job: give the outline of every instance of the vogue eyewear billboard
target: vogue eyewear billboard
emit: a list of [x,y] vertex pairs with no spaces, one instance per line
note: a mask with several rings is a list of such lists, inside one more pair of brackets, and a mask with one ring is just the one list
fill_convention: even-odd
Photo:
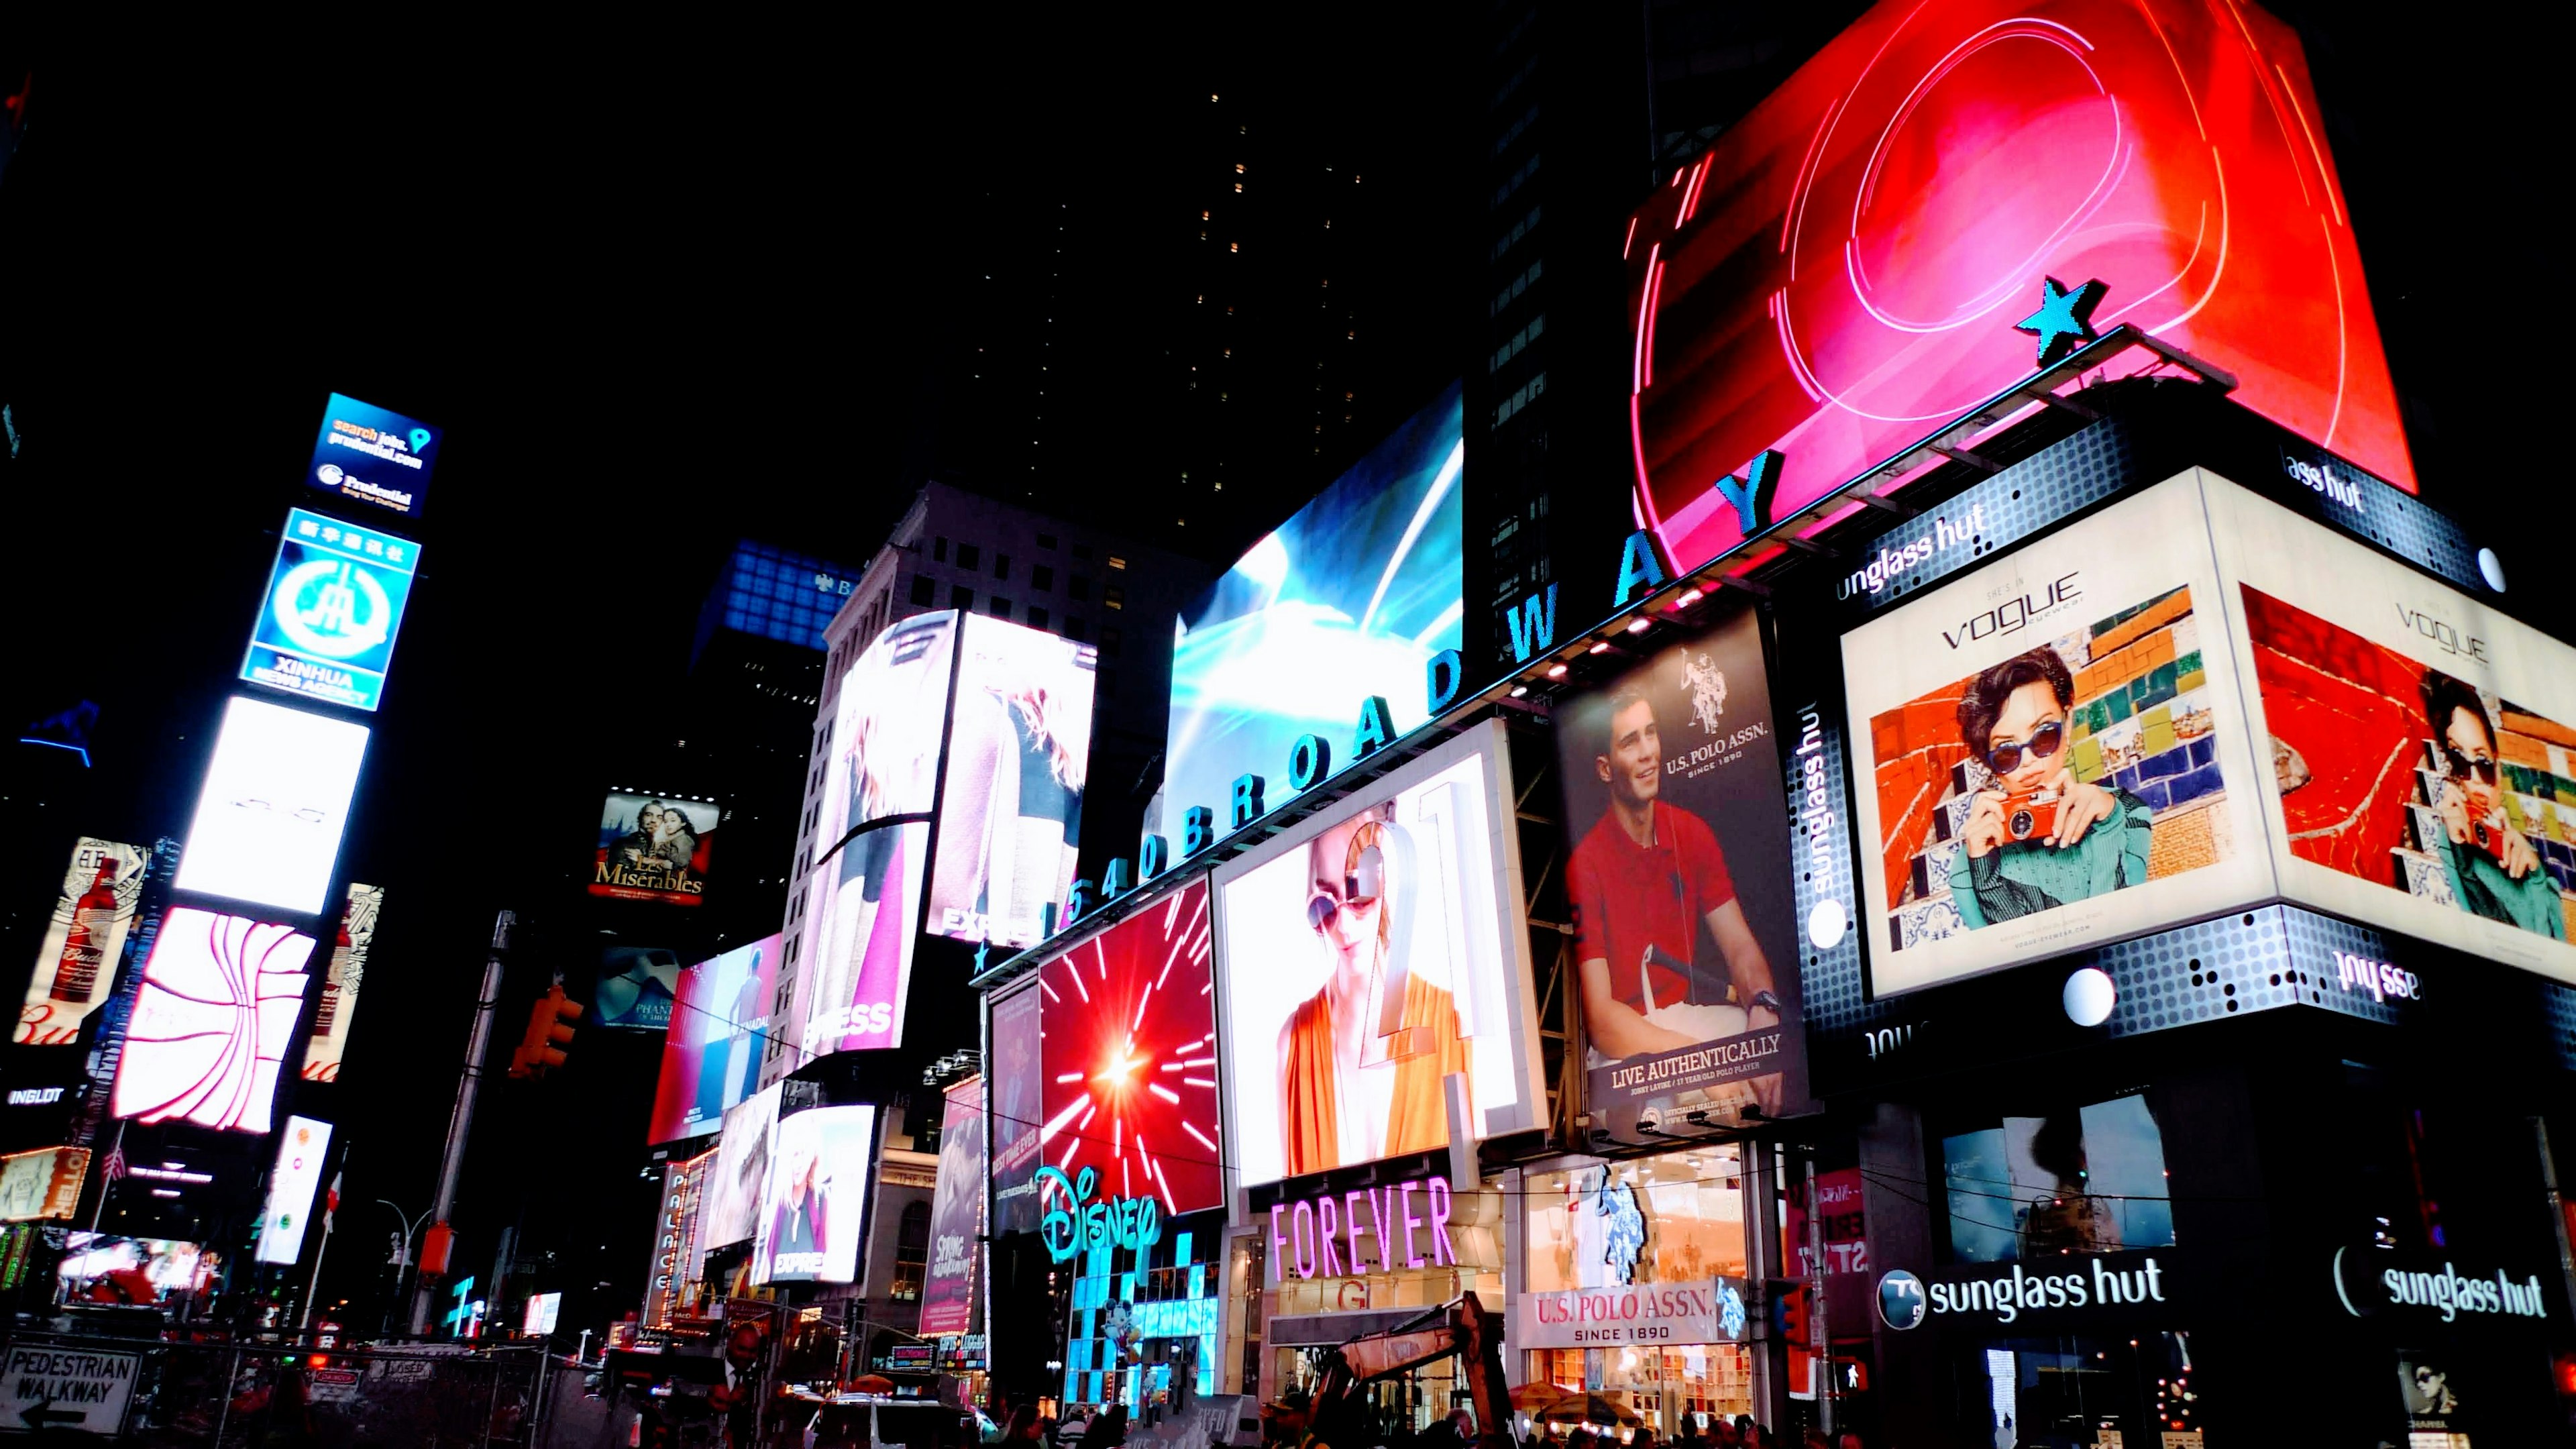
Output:
[[1788,808],[1768,692],[1759,617],[1749,605],[1559,709],[1556,737],[1566,794],[1568,872],[1586,1036],[1587,1103],[1595,1110],[1632,1108],[1665,1116],[1705,1113],[1707,1123],[1733,1122],[1752,1104],[1773,1115],[1807,1097]]
[[[1202,878],[1043,963],[1036,974],[1043,1048],[1042,1114],[1033,1161],[1077,1180],[1094,1172],[1102,1200],[1154,1199],[1166,1218],[1222,1204],[1216,1027],[1211,994],[1209,889]],[[1041,1185],[1037,1207],[1078,1209]]]
[[951,712],[927,928],[938,935],[1017,949],[1049,935],[1048,909],[1062,902],[1075,876],[1079,825],[1092,722],[1098,656],[1092,646],[987,617],[965,615]]
[[660,1144],[720,1131],[725,1112],[755,1090],[765,1045],[782,937],[773,935],[693,965],[681,974],[672,1007],[647,1141]]
[[300,1013],[314,939],[288,927],[190,907],[169,910],[152,944],[113,1087],[111,1113],[151,1124],[178,1118],[209,1128],[263,1133],[269,1130],[281,1060]]
[[383,887],[352,883],[349,887],[338,932],[329,960],[321,997],[299,1071],[302,1080],[335,1082],[340,1069],[384,895]]
[[175,880],[175,888],[312,916],[323,910],[369,732],[365,727],[245,697],[230,699],[203,783]]
[[979,1260],[987,1185],[983,1079],[977,1077],[950,1085],[945,1091],[929,1253],[917,1330],[926,1337],[965,1333],[974,1326],[975,1266]]
[[299,1260],[311,1206],[318,1188],[333,1129],[330,1123],[291,1115],[282,1136],[261,1220],[256,1256],[259,1263],[292,1264]]
[[[2147,0],[2062,0],[2033,9],[1984,0],[1889,0],[1833,41],[1635,215],[1625,248],[1632,354],[1633,506],[1678,567],[1695,568],[2033,372],[2042,340],[2074,342],[2128,323],[2237,375],[2237,400],[2410,491],[2415,484],[2363,274],[2301,50],[2291,30],[2254,7]],[[2158,361],[2134,351],[2111,367],[2122,374]],[[1747,468],[1773,448],[1785,458],[1759,475]]]
[[295,508],[289,514],[240,676],[242,680],[326,703],[367,711],[376,710],[418,562],[419,546],[411,541]]
[[78,839],[40,947],[13,1040],[24,1044],[65,1045],[76,1041],[84,1021],[110,993],[142,887],[145,852],[135,846],[83,836]]
[[1215,879],[1227,1059],[1236,1066],[1224,1081],[1242,1183],[1252,1185],[1443,1147],[1449,1140],[1445,1078],[1464,1073],[1470,1118],[1480,1139],[1537,1125],[1541,1073],[1524,938],[1516,830],[1494,802],[1515,799],[1499,723],[1471,730],[1219,869]]
[[875,1107],[867,1106],[813,1108],[778,1119],[757,1221],[752,1282],[854,1282],[874,1148]]
[[701,799],[643,794],[619,790],[607,793],[602,809],[588,894],[599,897],[693,906],[703,903],[713,839],[724,814],[715,803]]
[[1864,856],[1860,866],[1876,991],[1899,992],[2196,919],[2269,895],[2245,710],[2220,614],[2220,589],[2196,474],[2155,486],[1934,589],[1842,638],[1851,735],[1870,778],[1855,792]]
[[305,479],[308,488],[415,517],[422,511],[429,478],[436,464],[443,430],[334,392],[329,399]]
[[[1183,614],[1176,630],[1164,792],[1167,829],[1188,805],[1219,806],[1245,771],[1272,775],[1302,734],[1344,740],[1363,697],[1386,698],[1399,736],[1423,723],[1425,669],[1432,656],[1461,643],[1463,491],[1462,391],[1454,384],[1247,554]],[[1272,800],[1286,798],[1285,781],[1272,781]]]

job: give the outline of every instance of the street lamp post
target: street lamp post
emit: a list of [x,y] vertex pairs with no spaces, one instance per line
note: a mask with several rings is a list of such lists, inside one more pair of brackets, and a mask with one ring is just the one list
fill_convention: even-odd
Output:
[[395,1212],[403,1225],[403,1231],[398,1243],[396,1262],[397,1276],[394,1295],[388,1303],[380,1329],[380,1337],[389,1333],[393,1304],[404,1300],[403,1286],[405,1274],[414,1266],[411,1244],[413,1236],[420,1226],[426,1226],[429,1216],[425,1213],[417,1220],[389,1200],[378,1199],[377,1202]]

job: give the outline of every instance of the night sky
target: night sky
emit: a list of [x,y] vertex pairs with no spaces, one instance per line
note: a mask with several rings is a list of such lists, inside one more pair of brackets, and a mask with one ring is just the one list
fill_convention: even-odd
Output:
[[[1425,375],[1457,376],[1478,339],[1443,335],[1455,280],[1480,271],[1472,172],[1485,109],[1483,8],[1335,6],[1165,26],[1020,28],[987,11],[897,34],[865,21],[828,37],[782,26],[664,27],[169,47],[147,62],[103,47],[8,49],[37,68],[35,131],[0,185],[0,385],[26,437],[3,507],[14,566],[0,573],[18,661],[0,687],[13,724],[85,697],[100,703],[96,835],[180,834],[202,756],[329,391],[438,423],[448,436],[420,535],[426,551],[357,805],[344,874],[390,888],[337,1109],[355,1149],[324,1299],[360,1296],[394,1224],[373,1198],[426,1205],[492,912],[564,912],[596,808],[601,754],[655,734],[655,713],[681,688],[698,607],[732,539],[746,534],[857,565],[907,504],[925,392],[974,334],[1027,321],[958,305],[984,267],[1029,265],[1029,219],[1049,198],[1078,198],[1099,218],[1078,260],[1104,289],[1144,288],[1116,219],[1142,227],[1168,176],[1173,108],[1210,87],[1244,87],[1283,125],[1311,128],[1403,190],[1387,243],[1423,269]],[[2322,5],[2276,7],[2304,30],[2429,502],[2519,517],[2522,596],[2548,579],[2542,527],[2563,528],[2544,249],[2557,250],[2527,158],[2547,138],[2538,86],[2495,84],[2494,27],[2416,11],[2404,27]],[[637,1282],[652,1200],[638,1139],[655,1048],[632,1040],[594,1045],[594,1085],[631,1073],[634,1105],[608,1125],[517,1088],[514,1130],[545,1134],[542,1154],[467,1175],[470,1202],[541,1192],[596,1204],[600,1235],[545,1246],[614,1244],[598,1278]],[[1129,400],[1029,502],[1064,513],[1094,508],[1119,473],[1116,438],[1157,425],[1151,397]],[[1223,529],[1176,540],[1216,564],[1302,499],[1284,493]],[[524,1024],[517,996],[494,1024],[505,1048]],[[2566,633],[2556,600],[2525,606]]]

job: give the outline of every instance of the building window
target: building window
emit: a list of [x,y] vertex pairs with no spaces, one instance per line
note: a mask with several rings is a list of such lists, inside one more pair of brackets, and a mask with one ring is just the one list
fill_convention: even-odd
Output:
[[1050,591],[1053,586],[1053,571],[1050,566],[1038,565],[1031,569],[1031,584],[1034,589],[1041,592]]
[[926,574],[920,574],[913,577],[909,597],[913,605],[925,607],[932,605],[935,595],[935,581]]
[[1117,677],[1115,671],[1103,669],[1098,672],[1097,689],[1099,695],[1104,698],[1114,698],[1116,694],[1116,685]]
[[1089,598],[1090,582],[1087,576],[1076,573],[1068,576],[1066,593],[1070,599],[1083,602]]
[[948,541],[942,536],[935,536],[933,542],[932,557],[935,562],[946,562],[948,554]]
[[1041,533],[1036,536],[1037,545],[1042,548],[1052,550],[1058,547],[1058,541],[1055,535]]
[[1063,633],[1064,637],[1077,641],[1083,640],[1085,636],[1085,620],[1079,615],[1068,615],[1064,622]]
[[988,602],[988,611],[994,618],[1007,620],[1012,617],[1012,600],[998,596],[992,596]]
[[1113,584],[1104,586],[1103,603],[1112,610],[1123,610],[1123,587]]
[[962,569],[976,570],[980,568],[980,548],[976,545],[961,543],[957,546],[957,562]]
[[1121,632],[1116,626],[1104,625],[1100,631],[1098,643],[1101,652],[1106,655],[1114,655],[1119,652],[1121,641]]
[[1125,570],[1128,563],[1120,556],[1111,556],[1106,559],[1107,567],[1117,570]]
[[995,580],[1008,580],[1010,576],[1010,557],[1006,554],[997,553],[995,558],[994,575]]
[[962,612],[971,611],[974,605],[974,592],[971,588],[961,585],[954,585],[951,590],[949,604],[951,608]]
[[929,1248],[931,1207],[927,1201],[916,1200],[906,1205],[901,1218],[895,1248],[895,1264],[889,1297],[899,1301],[917,1301],[921,1296]]
[[1077,559],[1086,560],[1090,558],[1092,552],[1089,544],[1077,543],[1071,547],[1072,556]]
[[1026,613],[1026,622],[1029,627],[1042,630],[1049,627],[1049,614],[1046,608],[1038,606],[1030,606]]

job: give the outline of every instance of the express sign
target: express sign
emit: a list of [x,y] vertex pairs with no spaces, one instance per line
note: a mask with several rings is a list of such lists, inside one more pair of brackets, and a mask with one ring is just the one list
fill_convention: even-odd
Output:
[[1515,1349],[1568,1348],[1643,1344],[1680,1345],[1744,1341],[1748,1321],[1747,1298],[1742,1279],[1718,1278],[1699,1282],[1523,1293],[1516,1301],[1511,1341]]

